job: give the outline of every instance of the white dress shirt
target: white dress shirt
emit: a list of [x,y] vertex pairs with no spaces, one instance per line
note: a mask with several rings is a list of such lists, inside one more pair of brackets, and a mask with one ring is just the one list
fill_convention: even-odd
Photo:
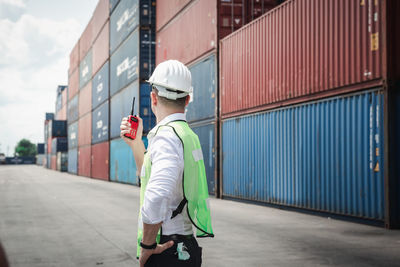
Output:
[[[162,222],[162,235],[168,235],[175,234],[188,235],[193,233],[191,222],[187,214],[186,205],[181,214],[171,219],[172,213],[183,199],[182,179],[184,168],[184,156],[182,143],[171,127],[161,127],[157,132],[158,126],[177,120],[186,120],[185,114],[181,113],[176,113],[166,117],[151,130],[148,135],[148,151],[152,164],[150,178],[146,188],[143,205],[141,209],[142,222],[148,224],[156,224]],[[144,175],[145,169],[143,165],[142,170],[142,175]]]

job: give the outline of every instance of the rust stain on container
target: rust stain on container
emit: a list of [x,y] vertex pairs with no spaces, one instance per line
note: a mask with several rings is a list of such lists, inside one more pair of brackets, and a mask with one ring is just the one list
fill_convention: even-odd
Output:
[[92,155],[91,168],[92,172],[91,173],[91,177],[104,180],[109,180],[109,142],[107,141],[105,142],[94,145],[92,145]]
[[369,82],[374,85],[379,85],[382,77],[382,50],[379,45],[382,34],[374,34],[382,31],[382,15],[380,2],[376,5],[371,5],[372,1],[367,2],[363,5],[353,1],[342,0],[334,1],[302,0],[288,1],[223,39],[220,44],[220,72],[221,112],[222,116],[228,117],[235,113],[247,112],[258,107],[265,109],[278,102],[280,106],[287,105],[290,101],[301,98],[306,101],[325,96],[333,89],[342,88],[333,95],[348,90],[360,90],[361,86]]

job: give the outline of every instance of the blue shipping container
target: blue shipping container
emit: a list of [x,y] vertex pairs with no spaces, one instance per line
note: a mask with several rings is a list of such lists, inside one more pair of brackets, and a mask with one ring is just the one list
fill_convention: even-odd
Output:
[[115,9],[112,13],[110,19],[110,54],[112,54],[117,48],[130,34],[139,24],[139,5],[138,0],[121,0]]
[[52,155],[56,155],[58,151],[59,152],[63,152],[68,151],[68,138],[64,137],[60,137],[56,138],[53,138],[52,141],[52,148],[51,146],[52,151]]
[[130,115],[132,104],[132,100],[135,95],[136,100],[135,101],[135,105],[134,114],[138,114],[139,94],[139,88],[138,81],[136,81],[112,97],[110,101],[111,102],[110,113],[110,138],[115,138],[120,136],[120,126],[122,118]]
[[50,169],[51,165],[51,154],[46,154],[46,168]]
[[360,94],[337,97],[329,99],[247,116],[228,119],[222,122],[223,196],[253,200],[359,217],[380,220],[384,219],[384,162],[383,153],[384,149],[383,130],[383,94],[379,91],[368,91]]
[[44,154],[45,152],[45,144],[43,143],[38,143],[37,146],[37,154]]
[[150,96],[151,88],[150,84],[146,83],[142,83],[141,85],[140,83],[140,112],[139,116],[142,118],[143,122],[143,130],[144,134],[148,133],[156,124],[156,118],[151,109],[151,101]]
[[152,26],[154,29],[156,26],[156,1],[154,0],[140,0],[140,25],[143,26]]
[[186,114],[188,122],[192,122],[214,118],[216,113],[216,95],[217,85],[216,58],[215,53],[209,57],[193,65],[189,68],[191,72],[192,77],[193,93],[189,104],[187,108]]
[[79,80],[79,86],[81,90],[90,80],[92,76],[92,51],[91,49],[80,63],[79,68],[80,73]]
[[110,177],[111,181],[126,183],[137,185],[138,184],[137,171],[136,165],[131,148],[120,138],[110,141]]
[[78,120],[79,116],[78,98],[78,95],[77,95],[71,99],[67,104],[67,117],[68,123],[71,123]]
[[101,143],[99,142],[107,141],[109,138],[109,102],[107,101],[101,105],[96,109],[93,111],[92,116],[92,144]]
[[46,113],[45,116],[45,120],[53,120],[54,118],[54,113]]
[[213,122],[209,122],[199,125],[191,126],[192,130],[198,135],[202,149],[203,154],[203,158],[206,172],[209,194],[215,194],[215,169],[216,159],[215,136],[215,122],[211,121]]
[[50,136],[48,136],[52,138],[57,137],[67,137],[67,121],[65,120],[51,120],[49,124],[49,128]]
[[78,165],[78,149],[76,148],[74,149],[72,149],[68,150],[68,172],[70,173],[77,174]]
[[112,13],[115,8],[118,4],[120,0],[110,0],[109,4],[110,10],[110,14]]
[[98,107],[98,106],[109,98],[109,62],[107,61],[103,66],[97,73],[93,78],[92,83],[92,109],[94,109]]
[[140,80],[148,80],[154,70],[155,66],[155,30],[151,28],[141,28],[140,31]]
[[77,147],[78,145],[78,121],[74,123],[73,123],[68,126],[68,149],[72,149]]
[[139,71],[138,44],[138,32],[136,29],[132,34],[119,48],[111,57],[110,70],[110,95],[112,96],[130,83],[138,78]]

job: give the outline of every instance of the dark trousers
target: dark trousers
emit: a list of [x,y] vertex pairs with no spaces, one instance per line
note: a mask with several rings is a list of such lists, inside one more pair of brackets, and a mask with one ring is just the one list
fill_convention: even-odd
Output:
[[[160,239],[161,244],[172,240],[174,241],[174,245],[160,254],[153,254],[148,260],[144,266],[149,267],[166,266],[164,267],[172,266],[176,267],[183,266],[201,266],[202,248],[198,246],[196,239],[192,236],[172,235],[167,236],[163,234]],[[189,253],[190,257],[188,260],[181,260],[178,258],[177,245],[182,241],[186,249],[185,250]]]

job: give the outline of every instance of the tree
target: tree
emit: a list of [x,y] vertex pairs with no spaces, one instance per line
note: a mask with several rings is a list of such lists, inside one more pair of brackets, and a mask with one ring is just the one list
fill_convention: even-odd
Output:
[[18,156],[35,156],[37,151],[36,145],[32,143],[27,139],[21,139],[18,143],[15,149],[15,154]]

